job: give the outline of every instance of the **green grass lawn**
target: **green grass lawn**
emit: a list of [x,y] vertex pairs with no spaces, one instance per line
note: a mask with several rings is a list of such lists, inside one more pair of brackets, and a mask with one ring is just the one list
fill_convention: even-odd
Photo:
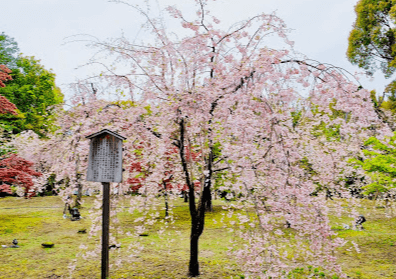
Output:
[[[72,274],[71,278],[100,278],[100,251],[97,255],[85,258],[80,255],[84,251],[92,251],[100,246],[100,230],[96,236],[77,233],[81,229],[91,230],[92,221],[88,218],[73,222],[68,219],[63,219],[63,204],[59,197],[37,197],[29,200],[11,197],[0,199],[0,245],[10,245],[14,238],[18,240],[20,248],[0,248],[0,279],[29,278],[70,278],[69,263],[77,260],[76,267]],[[143,215],[136,211],[132,214],[128,212],[128,203],[124,200],[119,201],[117,217],[120,223],[113,222],[113,241],[121,243],[121,248],[110,250],[110,278],[186,278],[189,255],[189,241],[190,223],[188,205],[177,199],[173,208],[174,222],[164,220],[164,213],[161,205],[151,212],[159,211],[157,222],[145,230],[147,236],[125,235],[125,231],[131,231],[140,223],[134,221]],[[344,230],[340,224],[350,222],[350,218],[343,216],[339,218],[332,216],[333,229],[342,237],[357,243],[361,251],[357,253],[349,244],[339,251],[340,263],[350,278],[396,278],[396,218],[385,217],[385,209],[375,207],[372,201],[362,201],[359,211],[367,217],[364,231]],[[236,260],[228,255],[228,243],[236,238],[229,228],[228,222],[220,222],[227,212],[222,209],[223,201],[215,200],[214,205],[214,212],[207,214],[204,232],[200,239],[200,262],[201,278],[241,278],[241,273],[236,264]],[[95,197],[84,197],[85,202],[81,211],[83,217],[89,216],[88,211],[93,208]],[[45,242],[52,242],[56,245],[52,248],[44,248],[40,245]],[[304,273],[293,278],[309,278]],[[157,233],[167,225],[168,227],[163,234]],[[89,248],[85,250],[80,248],[81,243]],[[126,259],[120,263],[116,262],[119,258]],[[138,248],[141,244],[144,248],[139,252]],[[99,214],[101,210],[95,210]]]
[[[87,245],[91,251],[100,245],[100,232],[95,236],[90,238],[88,234],[78,234],[79,229],[90,230],[92,221],[86,218],[73,222],[68,219],[63,219],[63,203],[59,197],[38,197],[28,200],[21,198],[0,198],[0,245],[11,245],[14,238],[18,240],[20,248],[0,248],[0,278],[12,279],[17,278],[69,278],[69,272],[68,265],[76,258],[78,262],[77,266],[73,273],[72,278],[100,278],[100,253],[96,256],[85,259],[77,255],[83,250],[79,248],[81,244]],[[110,250],[110,264],[114,264],[119,255],[126,258],[135,252],[129,245],[137,242],[145,246],[143,250],[134,257],[124,262],[118,267],[110,267],[110,278],[186,278],[189,255],[189,242],[190,222],[187,204],[177,200],[173,212],[175,220],[161,237],[157,232],[164,226],[164,213],[161,207],[157,223],[146,230],[147,236],[128,236],[117,232],[113,233],[117,242],[121,242],[121,248]],[[227,254],[227,243],[233,237],[220,223],[214,224],[213,219],[220,220],[223,216],[222,201],[215,201],[214,212],[206,214],[207,225],[200,240],[200,267],[202,274],[201,278],[240,278],[240,273],[235,263]],[[118,229],[122,228],[125,232],[136,225],[135,218],[142,217],[140,213],[129,214],[126,202],[120,202],[121,211],[116,214],[121,223],[113,225]],[[94,197],[84,197],[85,203],[80,212],[83,217],[88,215],[88,211],[92,209]],[[52,248],[41,248],[43,242],[52,242],[56,245]]]
[[360,253],[357,253],[355,249],[347,249],[352,246],[349,244],[339,252],[339,262],[344,267],[344,271],[352,278],[368,278],[372,279],[381,278],[396,278],[396,213],[391,218],[386,216],[384,207],[377,207],[374,201],[362,200],[361,205],[358,209],[360,213],[364,215],[367,220],[364,224],[364,231],[347,230],[341,229],[340,223],[350,223],[353,218],[344,217],[340,218],[332,217],[333,224],[332,228],[338,232],[339,236],[347,240],[353,241],[359,245]]

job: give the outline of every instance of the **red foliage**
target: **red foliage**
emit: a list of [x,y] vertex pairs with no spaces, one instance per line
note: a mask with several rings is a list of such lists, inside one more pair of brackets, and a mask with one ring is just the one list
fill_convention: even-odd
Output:
[[[137,177],[128,178],[127,183],[131,185],[131,187],[130,187],[133,192],[137,192],[143,185],[142,184],[146,177],[146,175],[141,177],[135,178]],[[128,169],[129,172],[132,173],[137,172],[141,173],[143,170],[140,162],[133,162]]]
[[0,192],[4,192],[11,193],[10,185],[18,185],[24,188],[24,196],[28,199],[36,194],[32,191],[31,191],[34,185],[32,179],[32,175],[37,177],[42,175],[42,173],[34,171],[31,167],[33,166],[33,163],[22,158],[15,154],[13,154],[7,158],[3,157],[0,161]]
[[[14,115],[17,115],[16,109],[18,108],[5,97],[0,95],[0,114],[3,114],[10,113]],[[11,80],[12,80],[12,77],[8,74],[12,72],[5,66],[4,65],[0,65],[0,87],[5,87],[4,81]]]
[[142,172],[142,167],[140,162],[133,162],[130,167],[130,169],[129,167],[130,172]]
[[0,114],[5,114],[9,113],[15,115],[17,115],[16,109],[18,108],[5,97],[1,95],[0,96]]
[[[175,147],[173,147],[168,149],[165,153],[167,159],[168,159],[165,163],[165,168],[168,170],[164,172],[163,179],[158,182],[158,188],[163,189],[165,184],[166,190],[170,190],[175,188],[185,192],[189,190],[186,184],[172,184],[174,171],[173,172],[174,166],[170,158],[173,154],[178,153],[178,149]],[[142,166],[142,162],[132,162],[127,170],[131,173],[140,173],[140,177],[134,177],[128,178],[127,183],[131,185],[130,188],[133,192],[136,192],[142,187],[145,180],[149,174],[147,171],[148,167],[146,166]],[[187,160],[198,161],[201,153],[199,152],[191,152],[187,145],[186,148],[185,146]],[[143,143],[141,141],[140,145],[135,145],[134,148],[137,149],[145,149]],[[194,182],[195,189],[198,190],[200,186],[200,182]]]
[[131,185],[130,187],[131,191],[135,193],[143,186],[142,183],[144,180],[144,178],[142,177],[140,178],[128,178],[127,183]]
[[[188,188],[187,184],[178,184],[177,187],[179,189],[183,192],[188,192],[189,188]],[[199,181],[195,181],[197,182],[194,182],[194,189],[197,193],[200,190],[201,184]]]
[[8,74],[11,73],[11,69],[10,71],[5,65],[0,65],[0,87],[5,87],[5,84],[3,82],[8,80],[12,80],[12,77]]

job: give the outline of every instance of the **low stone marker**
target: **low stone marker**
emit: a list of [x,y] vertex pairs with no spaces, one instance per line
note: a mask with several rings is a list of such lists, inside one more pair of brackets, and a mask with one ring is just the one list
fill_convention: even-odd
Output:
[[17,246],[18,242],[17,239],[15,239],[11,242],[14,244],[9,246],[5,245],[1,245],[3,249],[4,248],[19,248],[18,244]]
[[76,221],[81,219],[81,216],[77,208],[72,208],[71,210],[70,208],[71,220],[72,221]]
[[54,243],[50,242],[46,242],[41,244],[44,248],[53,248],[54,247]]
[[365,221],[366,223],[366,219],[363,215],[359,215],[355,221],[355,225],[356,229],[359,229],[364,230],[363,226],[362,225]]

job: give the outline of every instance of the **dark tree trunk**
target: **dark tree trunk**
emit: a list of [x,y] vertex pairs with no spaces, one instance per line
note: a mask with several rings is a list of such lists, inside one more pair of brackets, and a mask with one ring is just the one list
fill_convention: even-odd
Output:
[[214,211],[213,210],[212,201],[212,197],[211,192],[209,187],[205,187],[204,191],[203,192],[205,203],[205,211],[210,212]]
[[190,254],[189,271],[188,275],[192,277],[195,277],[199,275],[200,274],[199,272],[198,253],[198,245],[199,235],[195,235],[193,231],[191,232],[190,243]]
[[195,197],[194,185],[191,180],[187,162],[185,155],[184,145],[185,139],[184,140],[185,134],[184,119],[181,119],[180,123],[180,140],[177,141],[176,145],[179,149],[179,152],[188,190],[188,198],[191,221],[190,250],[190,258],[188,276],[194,277],[199,275],[198,250],[198,242],[199,238],[203,231],[204,227],[205,211],[205,207],[207,203],[207,199],[210,195],[210,191],[212,170],[211,168],[213,159],[212,152],[209,158],[209,166],[208,164],[209,174],[205,178],[204,185],[199,198],[198,205],[196,204]]
[[[77,194],[74,206],[75,207],[79,209],[81,208],[82,192],[83,184],[82,186],[81,179],[82,175],[79,171],[80,162],[80,158],[79,153],[77,153],[77,145],[76,143],[75,150],[76,154],[77,154],[76,163],[76,176],[77,190]],[[78,143],[80,139],[78,136],[77,140],[77,144]]]
[[165,217],[168,217],[169,216],[169,212],[168,199],[167,192],[165,195]]
[[183,191],[184,201],[186,204],[189,200],[188,199],[188,195],[186,191]]
[[169,215],[168,197],[167,189],[166,184],[166,183],[167,182],[163,181],[164,188],[164,192],[165,208],[165,217],[168,217]]
[[75,207],[79,209],[81,208],[82,192],[82,185],[79,180],[78,182],[77,193],[77,195],[75,203]]
[[77,194],[75,198],[74,200],[73,198],[72,208],[76,208],[80,209],[81,207],[82,193],[83,187],[81,182],[80,181],[81,174],[77,174]]

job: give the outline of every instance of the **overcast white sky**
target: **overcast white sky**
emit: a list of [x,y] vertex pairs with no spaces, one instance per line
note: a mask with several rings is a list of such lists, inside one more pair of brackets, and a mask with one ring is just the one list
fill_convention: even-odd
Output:
[[[89,74],[86,69],[74,70],[79,66],[85,64],[93,54],[93,50],[88,48],[82,43],[64,43],[70,40],[69,36],[80,34],[88,34],[103,39],[117,37],[123,32],[125,36],[133,38],[142,23],[133,11],[124,5],[111,3],[106,0],[11,0],[2,2],[0,8],[0,32],[4,32],[15,39],[23,55],[34,56],[48,69],[52,69],[57,76],[56,83],[68,97],[70,93],[68,89],[68,84]],[[342,67],[353,73],[361,70],[350,64],[346,58],[347,39],[355,18],[354,7],[358,0],[216,0],[210,13],[231,24],[262,12],[269,13],[274,12],[285,21],[288,27],[294,29],[290,35],[291,40],[295,42],[295,49],[312,59]],[[376,89],[380,94],[389,80],[385,80],[379,71],[372,82],[365,78],[360,80],[364,87],[368,89]],[[181,8],[190,6],[194,0],[157,0],[163,8],[168,4],[176,5]],[[130,0],[134,3],[142,3],[144,0]]]

